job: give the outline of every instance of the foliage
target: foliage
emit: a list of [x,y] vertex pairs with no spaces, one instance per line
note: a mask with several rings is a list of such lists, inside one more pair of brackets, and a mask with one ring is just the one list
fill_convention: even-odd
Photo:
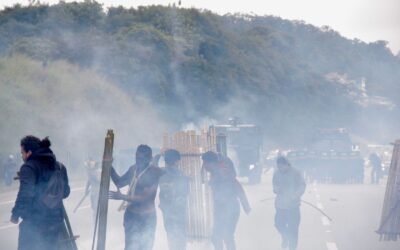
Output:
[[[125,135],[117,138],[118,146],[122,148],[132,147],[132,143],[156,142],[158,137],[162,136],[162,129],[166,125],[158,119],[155,111],[142,98],[131,98],[103,77],[92,70],[84,70],[65,61],[55,61],[47,65],[20,55],[0,58],[0,113],[4,120],[0,124],[0,130],[1,152],[18,153],[19,139],[28,134],[34,134],[41,137],[48,136],[54,141],[54,147],[61,158],[65,160],[68,153],[74,155],[76,159],[84,160],[88,155],[96,158],[101,157],[104,136],[108,128],[113,128],[116,134]],[[146,130],[149,128],[160,128],[160,132]],[[136,129],[132,129],[132,124],[136,124]],[[139,119],[142,123],[135,123]]]
[[[182,122],[198,121],[205,117],[222,120],[231,115],[241,116],[245,119],[262,124],[267,135],[284,135],[273,139],[292,143],[303,139],[317,127],[342,127],[356,128],[367,118],[361,114],[373,115],[382,119],[399,114],[400,72],[400,60],[390,52],[384,40],[368,44],[358,40],[346,39],[337,32],[326,26],[319,28],[300,21],[290,21],[270,16],[227,15],[220,16],[206,10],[184,9],[174,7],[152,6],[133,8],[114,7],[104,11],[96,1],[85,1],[81,3],[60,3],[52,6],[37,4],[24,7],[17,5],[0,11],[0,54],[6,56],[16,54],[22,54],[49,65],[62,61],[85,68],[105,77],[133,99],[138,96],[147,98],[164,119],[179,126]],[[386,97],[397,105],[394,110],[383,109],[378,112],[370,112],[355,99],[348,86],[327,80],[326,75],[333,72],[344,75],[358,83],[366,79],[368,94]],[[398,124],[398,120],[389,120]]]

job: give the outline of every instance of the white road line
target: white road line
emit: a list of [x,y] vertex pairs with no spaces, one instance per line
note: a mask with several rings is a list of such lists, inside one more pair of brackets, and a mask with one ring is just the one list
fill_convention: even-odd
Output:
[[326,245],[327,245],[327,249],[330,250],[338,250],[338,248],[336,244],[337,243],[331,242],[327,242]]
[[[318,192],[315,181],[313,184],[313,190],[314,190],[317,202],[316,204],[319,209],[323,210],[324,208],[321,202],[320,201],[321,196],[320,195]],[[332,232],[329,228],[330,227],[330,223],[329,219],[325,216],[322,216],[321,219],[323,225],[327,227],[329,227],[326,229],[326,233],[332,233]],[[326,242],[327,249],[330,250],[338,250],[338,248],[335,242]]]
[[330,226],[330,223],[329,219],[325,216],[323,216],[321,217],[322,223],[324,226]]
[[0,230],[2,230],[10,228],[16,227],[19,225],[17,224],[8,224],[10,225],[2,226],[1,225]]
[[324,208],[321,202],[317,202],[317,207],[322,210],[324,209]]
[[11,204],[15,202],[15,200],[11,200],[9,201],[5,201],[0,203],[0,205],[4,205]]

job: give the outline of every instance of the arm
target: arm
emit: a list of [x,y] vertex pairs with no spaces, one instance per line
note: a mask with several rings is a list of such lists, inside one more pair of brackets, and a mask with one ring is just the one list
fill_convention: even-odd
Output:
[[130,184],[130,183],[132,179],[132,167],[130,167],[126,173],[122,176],[119,176],[113,167],[111,169],[111,178],[114,183],[117,187],[118,189]]
[[158,167],[159,165],[159,161],[161,157],[161,154],[158,154],[154,156],[151,162],[151,164]]
[[273,181],[273,191],[276,195],[277,194],[281,193],[282,190],[281,190],[278,179],[276,172],[274,172],[273,178],[272,183]]
[[26,216],[29,212],[29,207],[31,206],[35,193],[36,174],[32,168],[28,165],[24,164],[21,168],[19,175],[20,179],[20,185],[17,197],[14,208],[13,207],[12,212],[11,221],[14,223],[18,223],[18,218]]
[[67,198],[69,196],[70,192],[69,180],[66,167],[65,166],[61,164],[64,177],[64,184],[65,182],[64,190],[64,194],[63,198]]
[[303,195],[305,191],[306,185],[303,175],[300,173],[298,173],[296,177],[297,181],[296,179],[297,186],[296,191],[294,193],[294,198],[296,198],[300,199],[302,195]]

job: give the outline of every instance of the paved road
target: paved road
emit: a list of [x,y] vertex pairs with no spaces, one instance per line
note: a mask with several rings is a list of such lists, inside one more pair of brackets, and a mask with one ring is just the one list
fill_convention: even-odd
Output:
[[[303,198],[322,209],[334,220],[331,222],[309,206],[301,205],[302,218],[300,229],[299,250],[400,250],[400,242],[380,242],[378,237],[374,232],[378,226],[385,188],[383,183],[379,185],[342,185],[308,184],[305,194]],[[242,214],[239,223],[236,237],[239,250],[280,250],[280,238],[273,226],[274,210],[273,201],[259,202],[264,198],[273,197],[271,185],[271,174],[266,174],[261,185],[253,186],[245,186],[246,191],[253,208],[252,213],[248,216]],[[84,182],[72,182],[72,193],[65,203],[75,234],[81,235],[78,241],[79,249],[90,249],[92,233],[92,212],[87,199],[76,213],[71,212],[83,193]],[[0,249],[11,250],[16,248],[18,231],[18,227],[8,222],[10,209],[12,208],[16,193],[15,188],[4,190],[0,193]],[[110,201],[107,242],[107,248],[115,250],[123,249],[122,213],[116,211],[120,202]],[[155,246],[154,250],[166,250],[166,238],[162,224],[161,215],[159,215]],[[212,249],[209,243],[190,243],[188,250]]]

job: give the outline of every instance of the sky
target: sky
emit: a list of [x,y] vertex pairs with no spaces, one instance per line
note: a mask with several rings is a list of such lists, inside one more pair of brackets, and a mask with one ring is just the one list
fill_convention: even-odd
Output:
[[[384,40],[389,42],[388,46],[394,54],[400,53],[400,13],[400,0],[244,0],[182,0],[181,7],[193,7],[211,10],[219,14],[234,13],[253,13],[259,15],[270,15],[279,16],[285,19],[296,20],[302,20],[308,23],[318,26],[327,25],[337,31],[344,36],[351,39],[356,38],[366,42],[373,42],[379,40]],[[167,5],[171,3],[176,3],[180,0],[98,0],[98,2],[103,3],[105,7],[121,5],[127,7],[132,7],[156,4]],[[11,6],[16,3],[27,4],[29,0],[0,0],[0,8],[7,6]],[[42,0],[39,2],[52,4],[58,2],[58,0]],[[65,2],[73,2],[70,0],[65,0]]]

